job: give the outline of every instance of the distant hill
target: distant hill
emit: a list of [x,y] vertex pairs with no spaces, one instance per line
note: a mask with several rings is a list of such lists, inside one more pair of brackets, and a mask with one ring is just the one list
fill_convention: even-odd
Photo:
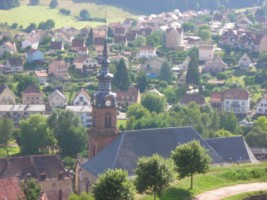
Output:
[[[132,8],[147,13],[156,13],[178,9],[182,11],[189,10],[207,9],[214,10],[218,8],[220,4],[221,5],[225,6],[227,8],[235,8],[233,9],[240,8],[249,7],[262,4],[263,0],[100,0],[99,2],[108,4],[112,4],[118,6],[118,7],[123,6]],[[89,1],[87,0],[72,0],[75,1]]]

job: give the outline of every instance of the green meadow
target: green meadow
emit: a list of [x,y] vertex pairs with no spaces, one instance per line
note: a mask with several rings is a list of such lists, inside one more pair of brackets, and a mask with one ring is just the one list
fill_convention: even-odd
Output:
[[[99,22],[85,21],[79,21],[78,18],[79,14],[82,9],[88,10],[90,17],[95,18],[105,18],[106,15],[108,23],[113,22],[122,21],[126,18],[135,16],[135,14],[131,11],[124,10],[113,6],[102,5],[94,3],[74,3],[70,0],[58,0],[59,4],[56,9],[50,9],[48,5],[50,1],[48,0],[41,0],[38,6],[28,6],[28,0],[21,0],[21,6],[19,7],[8,10],[0,10],[0,23],[4,23],[6,22],[10,25],[17,22],[19,26],[27,27],[31,23],[35,23],[38,25],[39,23],[48,19],[53,19],[55,22],[55,28],[59,28],[65,26],[71,26],[75,27],[79,29],[88,26],[92,27],[104,24]],[[60,8],[71,10],[71,14],[68,16],[59,13]]]

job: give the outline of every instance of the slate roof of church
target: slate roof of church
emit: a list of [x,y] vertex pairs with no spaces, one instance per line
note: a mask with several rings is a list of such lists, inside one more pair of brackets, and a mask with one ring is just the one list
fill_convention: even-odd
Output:
[[257,162],[257,160],[244,140],[242,136],[236,136],[234,137],[215,138],[207,139],[206,140],[211,147],[221,156],[224,161],[229,162],[236,162],[234,163],[243,162]]
[[134,174],[134,170],[136,166],[138,159],[143,156],[151,156],[156,153],[166,158],[169,158],[171,154],[171,151],[175,149],[177,145],[183,144],[191,141],[196,140],[200,141],[200,144],[206,148],[214,163],[220,163],[224,162],[218,153],[200,136],[194,128],[190,127],[181,127],[179,128],[169,128],[136,130],[132,131],[126,131],[122,133],[108,146],[100,152],[93,158],[82,165],[82,167],[91,173],[95,175],[101,174],[103,172],[108,169],[120,168],[127,170],[130,176]]

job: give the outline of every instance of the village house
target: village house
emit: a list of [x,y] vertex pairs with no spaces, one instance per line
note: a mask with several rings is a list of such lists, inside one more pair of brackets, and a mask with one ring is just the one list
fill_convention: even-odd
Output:
[[208,72],[212,74],[216,74],[216,73],[224,71],[227,67],[227,64],[223,62],[222,58],[219,56],[215,56],[214,59],[206,62],[205,63],[204,67],[202,72]]
[[12,57],[8,58],[5,64],[3,69],[3,73],[8,74],[13,74],[18,72],[22,72],[23,70],[23,61],[21,57]]
[[252,64],[252,60],[250,58],[247,53],[244,53],[242,57],[239,59],[238,64],[240,67],[240,69],[247,70],[249,70]]
[[75,106],[66,106],[66,110],[70,110],[77,114],[79,116],[80,116],[81,121],[83,126],[89,128],[87,127],[91,127],[92,123],[92,107],[90,106],[84,106],[86,105],[81,106],[77,105],[73,105]]
[[64,44],[71,44],[73,39],[74,39],[74,34],[70,32],[61,32],[59,33],[55,33],[52,39],[52,41],[58,41],[63,43]]
[[90,106],[91,104],[91,99],[89,95],[85,89],[83,87],[75,96],[73,100],[73,105],[76,106]]
[[145,58],[149,59],[155,57],[157,57],[156,50],[156,48],[154,47],[144,46],[140,48],[137,53],[136,57],[139,58]]
[[44,57],[44,55],[41,51],[34,49],[30,49],[26,54],[26,61],[29,63],[38,62],[43,61]]
[[233,112],[236,114],[248,114],[250,110],[250,95],[248,91],[244,89],[228,89],[228,90],[221,92],[212,92],[210,98],[210,104],[213,108],[218,110],[219,111]]
[[72,40],[72,44],[71,49],[76,52],[80,51],[80,50],[85,48],[86,47],[85,42],[85,40],[83,39],[79,39],[77,38]]
[[67,99],[60,91],[56,90],[48,96],[48,104],[51,109],[54,110],[57,108],[65,108],[67,104]]
[[14,176],[14,177],[0,179],[0,199],[8,200],[25,199],[25,196],[22,190],[22,186],[20,181],[18,177]]
[[[72,192],[72,181],[71,176],[67,173],[58,157],[54,155],[32,155],[34,156],[29,156],[6,158],[0,158],[0,169],[1,171],[0,180],[16,177],[21,181],[23,181],[28,178],[34,178],[40,186],[42,193],[46,193],[48,200],[49,200],[48,195],[53,191],[54,195],[53,199],[58,199],[65,200],[69,199],[67,198]],[[58,195],[61,190],[61,197]]]
[[11,55],[15,53],[17,51],[16,44],[11,42],[6,42],[0,46],[0,57],[1,57],[7,54],[11,54]]
[[21,44],[21,48],[22,50],[26,48],[26,47],[30,47],[32,49],[38,49],[39,43],[39,38],[35,37],[31,37],[33,38],[28,38],[22,41]]
[[159,76],[160,70],[162,66],[165,61],[163,58],[155,57],[156,58],[152,58],[145,62],[141,65],[140,69],[145,71],[147,76],[151,78],[157,78]]
[[15,104],[16,100],[16,97],[13,91],[5,84],[1,85],[0,86],[0,105],[8,104],[12,105],[10,104]]
[[214,45],[209,43],[201,43],[199,46],[199,61],[209,61],[214,59]]
[[89,73],[96,72],[99,67],[98,60],[88,55],[81,55],[83,56],[79,56],[76,60],[75,58],[73,65],[74,63],[74,66],[75,70],[76,70],[82,73]]
[[126,46],[128,45],[128,43],[126,35],[116,35],[114,38],[114,44],[122,44]]
[[34,85],[32,84],[28,86],[27,86],[25,90],[22,93],[22,104],[29,105],[40,105],[44,104],[43,93],[39,92],[41,91]]
[[128,43],[133,43],[136,39],[138,35],[137,32],[128,32],[130,33],[126,33],[126,38]]
[[263,115],[267,115],[267,94],[264,94],[260,101],[257,103],[256,108],[256,114]]
[[114,29],[114,35],[117,36],[125,36],[126,34],[126,30],[128,30],[124,27],[120,26],[116,26]]
[[166,48],[173,49],[184,49],[184,43],[183,39],[184,40],[183,36],[184,36],[183,28],[177,28],[171,27],[166,30]]
[[97,53],[98,56],[101,56],[103,51],[103,46],[105,38],[106,37],[94,37],[94,45],[93,43],[94,48]]
[[53,62],[49,64],[48,70],[48,74],[53,76],[58,79],[67,79],[69,77],[68,70],[68,64],[64,61],[53,61]]
[[64,51],[64,45],[62,41],[54,41],[53,43],[53,40],[50,44],[50,47],[49,52],[51,53],[55,53],[59,51]]
[[192,102],[196,103],[197,105],[201,106],[206,104],[205,99],[201,94],[196,94],[197,93],[193,94],[186,94],[183,96],[182,97],[180,101],[180,104],[183,105],[187,105]]
[[114,91],[117,93],[117,105],[120,107],[126,108],[126,107],[131,105],[134,104],[140,104],[141,100],[140,90],[138,88],[134,87],[130,87],[127,91],[118,90]]
[[0,118],[2,118],[7,115],[14,123],[15,126],[18,126],[20,120],[28,118],[30,115],[34,114],[38,114],[45,115],[46,109],[44,104],[42,105],[29,105],[22,104],[24,105],[18,104],[12,104],[8,105],[1,105],[0,108]]
[[40,84],[43,85],[47,83],[48,81],[48,74],[44,71],[35,71],[34,74]]

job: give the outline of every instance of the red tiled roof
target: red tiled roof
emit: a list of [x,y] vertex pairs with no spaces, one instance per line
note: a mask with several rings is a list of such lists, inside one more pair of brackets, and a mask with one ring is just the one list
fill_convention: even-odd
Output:
[[210,102],[221,102],[223,99],[223,92],[212,92],[210,98]]
[[243,89],[228,89],[230,90],[226,90],[224,93],[223,98],[226,99],[232,99],[245,100],[249,99],[249,92],[247,90]]
[[16,177],[12,177],[10,178],[0,179],[0,199],[3,200],[9,200],[24,199],[24,194],[21,188],[20,180]]
[[60,41],[53,41],[55,42],[51,42],[50,45],[50,49],[55,50],[61,50],[63,43]]
[[35,74],[37,77],[47,77],[49,75],[45,72],[40,72],[36,71]]
[[137,101],[138,95],[139,93],[140,95],[139,89],[135,88],[136,87],[132,87],[130,88],[126,91],[117,90],[116,92],[117,94],[117,99],[120,100],[125,100],[123,99],[127,100],[127,98],[130,98],[132,102],[133,101]]

